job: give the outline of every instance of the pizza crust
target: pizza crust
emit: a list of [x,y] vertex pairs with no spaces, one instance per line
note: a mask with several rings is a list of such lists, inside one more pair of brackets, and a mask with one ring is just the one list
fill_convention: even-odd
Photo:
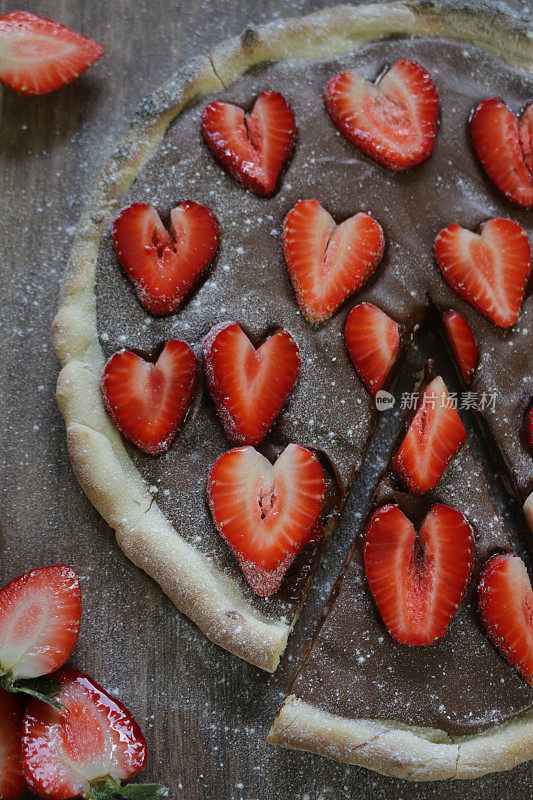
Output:
[[326,756],[342,762],[366,767],[385,775],[412,781],[428,781],[448,779],[472,779],[488,773],[510,769],[533,757],[533,710],[516,719],[474,735],[452,737],[438,729],[401,725],[389,720],[349,719],[330,714],[292,695],[286,698],[275,720],[268,737],[269,742]]
[[[98,339],[96,323],[95,274],[100,240],[115,215],[119,201],[163,137],[168,124],[190,103],[225,87],[253,65],[264,61],[329,57],[356,50],[368,42],[396,35],[449,37],[479,45],[504,57],[510,64],[531,70],[533,63],[532,46],[525,19],[508,16],[483,2],[396,2],[385,5],[341,6],[300,18],[247,28],[242,35],[219,45],[209,56],[192,59],[166,84],[142,101],[121,143],[102,170],[81,219],[65,275],[59,309],[53,325],[53,342],[62,365],[56,396],[66,424],[69,453],[76,476],[89,499],[112,528],[124,553],[158,583],[167,595],[214,642],[266,671],[275,671],[293,625],[270,619],[252,607],[236,582],[185,541],[164,516],[130,458],[121,437],[105,411],[99,386],[105,358]],[[275,722],[268,740],[285,746],[310,750],[343,761],[360,764],[389,775],[427,781],[447,777],[465,778],[511,767],[533,756],[533,716],[527,715],[485,733],[452,742],[443,731],[405,728],[391,721],[345,720],[325,714],[293,697],[287,699]],[[336,520],[327,525],[326,535],[332,534]]]

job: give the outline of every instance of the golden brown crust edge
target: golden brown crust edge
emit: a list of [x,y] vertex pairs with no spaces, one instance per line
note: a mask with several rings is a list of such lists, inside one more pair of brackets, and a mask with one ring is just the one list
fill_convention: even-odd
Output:
[[[58,403],[66,422],[69,453],[77,477],[89,499],[116,533],[118,543],[128,557],[158,582],[176,606],[196,623],[208,638],[240,657],[268,671],[275,671],[292,626],[262,616],[246,601],[237,584],[182,539],[161,512],[131,460],[118,433],[105,413],[100,392],[100,379],[104,358],[96,330],[95,269],[100,238],[111,222],[120,199],[164,135],[167,125],[190,103],[226,86],[251,66],[262,61],[331,56],[353,50],[370,41],[394,35],[451,36],[504,54],[510,63],[531,69],[533,57],[529,40],[519,29],[487,24],[486,15],[473,13],[472,3],[452,3],[453,9],[430,3],[392,3],[388,5],[341,6],[301,18],[250,29],[217,47],[209,56],[193,59],[169,82],[149,96],[141,104],[122,142],[104,167],[89,198],[77,232],[64,279],[59,309],[53,327],[53,339],[62,367],[58,382]],[[495,765],[485,771],[509,768]]]
[[533,757],[533,711],[500,726],[495,726],[482,733],[469,736],[451,737],[441,730],[401,725],[389,720],[348,719],[332,715],[306,703],[294,695],[290,695],[285,700],[274,722],[267,739],[272,743],[329,757],[342,762],[366,767],[385,775],[412,781],[430,781],[448,779],[472,779],[488,773],[510,769]]

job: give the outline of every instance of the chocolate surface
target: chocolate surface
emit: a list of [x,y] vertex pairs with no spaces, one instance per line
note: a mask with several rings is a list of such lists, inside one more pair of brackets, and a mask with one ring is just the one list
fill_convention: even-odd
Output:
[[462,511],[475,531],[476,564],[465,598],[444,636],[433,645],[420,647],[401,645],[388,633],[382,621],[367,584],[362,557],[362,545],[366,528],[365,521],[330,600],[330,608],[306,661],[291,689],[298,697],[330,713],[348,717],[390,719],[409,724],[436,727],[454,735],[469,734],[514,716],[533,706],[533,690],[501,656],[489,641],[480,623],[476,605],[476,589],[479,573],[486,560],[496,553],[513,549],[500,515],[489,494],[481,469],[465,446],[453,461],[436,489],[423,496],[408,495],[391,472],[378,484],[369,511],[391,502],[397,503],[418,529],[434,502],[442,502]]
[[[162,143],[122,202],[123,207],[134,201],[152,202],[166,220],[170,208],[186,198],[208,205],[217,216],[222,233],[218,255],[207,276],[178,314],[156,319],[145,312],[116,260],[109,233],[101,244],[97,277],[98,332],[106,356],[125,346],[151,353],[170,336],[187,340],[201,361],[201,341],[213,325],[226,320],[236,320],[257,344],[276,327],[287,327],[300,347],[303,368],[297,386],[262,450],[276,448],[294,441],[324,454],[323,462],[331,465],[331,510],[338,506],[362,460],[377,417],[372,402],[349,361],[343,338],[344,321],[352,305],[370,299],[401,323],[406,338],[423,320],[431,300],[439,308],[455,307],[470,322],[482,355],[471,391],[496,393],[496,406],[485,413],[489,429],[500,447],[516,488],[524,495],[533,488],[533,463],[523,435],[525,409],[533,393],[531,339],[533,327],[533,298],[530,285],[517,326],[505,331],[495,327],[447,287],[434,263],[431,243],[440,229],[453,221],[473,229],[490,216],[509,216],[531,232],[531,214],[508,204],[491,186],[476,161],[467,134],[467,120],[473,107],[487,95],[500,95],[517,112],[533,93],[533,77],[471,46],[442,40],[398,39],[368,45],[355,54],[323,62],[288,62],[255,68],[216,96],[250,109],[259,91],[273,88],[283,93],[295,112],[298,129],[293,154],[273,199],[258,198],[232,179],[214,159],[201,138],[200,118],[205,102],[191,106],[171,124]],[[322,94],[329,79],[338,71],[352,67],[371,79],[400,57],[415,58],[431,71],[441,98],[440,128],[435,149],[429,160],[411,172],[395,175],[364,157],[337,132],[323,107]],[[191,409],[168,454],[152,459],[131,447],[129,452],[178,532],[241,583],[243,592],[266,614],[290,619],[300,603],[317,560],[315,548],[307,547],[295,562],[280,591],[270,600],[256,599],[242,577],[239,566],[214,528],[205,500],[205,482],[210,466],[229,446],[202,379]],[[299,200],[316,197],[338,222],[362,209],[370,213],[384,226],[386,253],[371,282],[325,324],[313,329],[300,314],[284,264],[281,239],[284,216]],[[503,662],[505,676],[498,713],[502,719],[517,713],[521,686]],[[471,663],[482,676],[490,651],[477,638]],[[400,681],[395,686],[404,721],[409,721],[409,708],[401,700],[403,690]],[[462,668],[459,658],[454,669],[459,674]],[[335,493],[333,474],[341,487]]]

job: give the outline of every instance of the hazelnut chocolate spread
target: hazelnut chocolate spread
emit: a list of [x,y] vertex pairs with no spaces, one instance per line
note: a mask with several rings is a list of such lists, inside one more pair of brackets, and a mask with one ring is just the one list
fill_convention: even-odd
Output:
[[[332,714],[356,718],[392,719],[401,723],[439,728],[451,735],[470,734],[519,714],[533,706],[533,690],[496,650],[485,634],[477,612],[476,589],[479,574],[486,560],[496,553],[513,550],[502,520],[490,496],[481,469],[465,445],[449,466],[436,489],[424,495],[409,495],[391,470],[387,471],[377,487],[371,502],[370,510],[328,603],[329,610],[304,664],[289,693]],[[400,645],[386,630],[368,587],[363,564],[362,547],[368,517],[377,507],[396,502],[418,530],[426,514],[436,501],[461,510],[475,531],[476,563],[466,596],[443,638],[427,647]]]
[[[289,330],[300,348],[302,365],[299,381],[268,438],[259,449],[272,455],[291,441],[316,450],[327,469],[329,488],[325,517],[338,511],[363,458],[378,417],[373,402],[349,361],[342,334],[346,317],[354,303],[370,299],[401,324],[403,341],[407,342],[426,316],[430,301],[438,308],[456,308],[471,324],[481,354],[471,390],[495,394],[495,407],[484,412],[490,435],[508,466],[513,484],[523,498],[533,489],[533,464],[523,431],[526,408],[533,393],[532,365],[533,295],[530,283],[518,322],[512,329],[500,330],[465,302],[444,281],[434,263],[432,243],[439,230],[454,221],[473,230],[488,217],[511,217],[531,233],[531,214],[508,203],[490,184],[472,152],[467,129],[469,113],[486,96],[499,95],[517,112],[533,94],[533,77],[472,46],[446,40],[398,39],[367,45],[355,54],[325,61],[270,64],[253,69],[215,96],[250,109],[261,90],[276,89],[284,95],[296,114],[297,135],[293,153],[274,198],[262,199],[243,188],[223,170],[201,139],[200,120],[205,100],[184,111],[169,127],[162,142],[122,201],[122,207],[136,200],[152,203],[167,223],[170,208],[187,198],[208,205],[219,221],[221,238],[218,254],[206,277],[177,314],[154,318],[143,309],[116,258],[109,231],[101,243],[97,275],[98,332],[106,357],[124,346],[151,354],[168,338],[182,338],[192,346],[201,365],[201,341],[215,323],[235,319],[257,345],[279,326]],[[169,452],[153,459],[127,444],[132,457],[176,531],[241,583],[243,593],[266,615],[291,620],[301,602],[318,560],[316,546],[305,547],[290,569],[279,592],[268,600],[255,597],[241,575],[239,566],[213,525],[204,496],[208,471],[220,454],[229,448],[199,368],[199,382],[194,402]],[[350,67],[372,80],[398,58],[414,58],[432,73],[441,99],[440,127],[432,157],[410,172],[395,175],[361,155],[335,128],[324,109],[323,92],[330,77]],[[532,704],[531,692],[484,639],[473,620],[462,639],[459,620],[449,629],[446,646],[459,655],[445,663],[428,695],[429,673],[409,676],[414,685],[419,681],[417,708],[408,705],[409,687],[393,677],[397,666],[403,676],[398,644],[390,646],[384,673],[378,675],[370,657],[358,669],[368,671],[365,694],[353,693],[354,708],[339,713],[380,715],[388,705],[378,697],[377,681],[397,693],[398,718],[406,722],[439,716],[439,726],[472,730],[494,719],[506,719]],[[299,312],[284,262],[282,244],[283,219],[298,200],[317,198],[338,222],[362,210],[370,213],[383,225],[386,241],[385,256],[370,282],[328,321],[314,329]],[[460,465],[478,491],[465,492],[465,506],[450,498],[494,548],[508,548],[508,538],[484,503],[472,510],[472,501],[483,494],[477,467],[465,452],[455,466],[453,476]],[[372,608],[367,627],[370,638],[387,635]],[[324,697],[333,697],[343,663],[341,658]],[[445,713],[428,707],[429,694],[441,695]],[[354,603],[369,604],[360,579]]]

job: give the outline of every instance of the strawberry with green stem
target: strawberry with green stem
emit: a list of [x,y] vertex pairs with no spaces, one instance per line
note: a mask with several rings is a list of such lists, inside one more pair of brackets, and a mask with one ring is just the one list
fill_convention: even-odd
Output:
[[125,707],[88,676],[76,670],[64,668],[56,674],[60,689],[57,698],[61,707],[55,708],[33,698],[28,704],[22,726],[22,756],[23,774],[30,789],[39,796],[51,800],[65,800],[79,796],[92,800],[109,800],[114,797],[123,797],[132,800],[148,800],[169,793],[164,787],[153,784],[121,785],[126,780],[141,772],[146,762],[146,742],[138,725]]
[[14,579],[0,590],[0,686],[11,692],[21,692],[57,705],[54,696],[59,688],[55,679],[51,674],[65,663],[75,646],[79,635],[81,615],[81,599],[80,584],[75,572],[63,563],[29,571]]

